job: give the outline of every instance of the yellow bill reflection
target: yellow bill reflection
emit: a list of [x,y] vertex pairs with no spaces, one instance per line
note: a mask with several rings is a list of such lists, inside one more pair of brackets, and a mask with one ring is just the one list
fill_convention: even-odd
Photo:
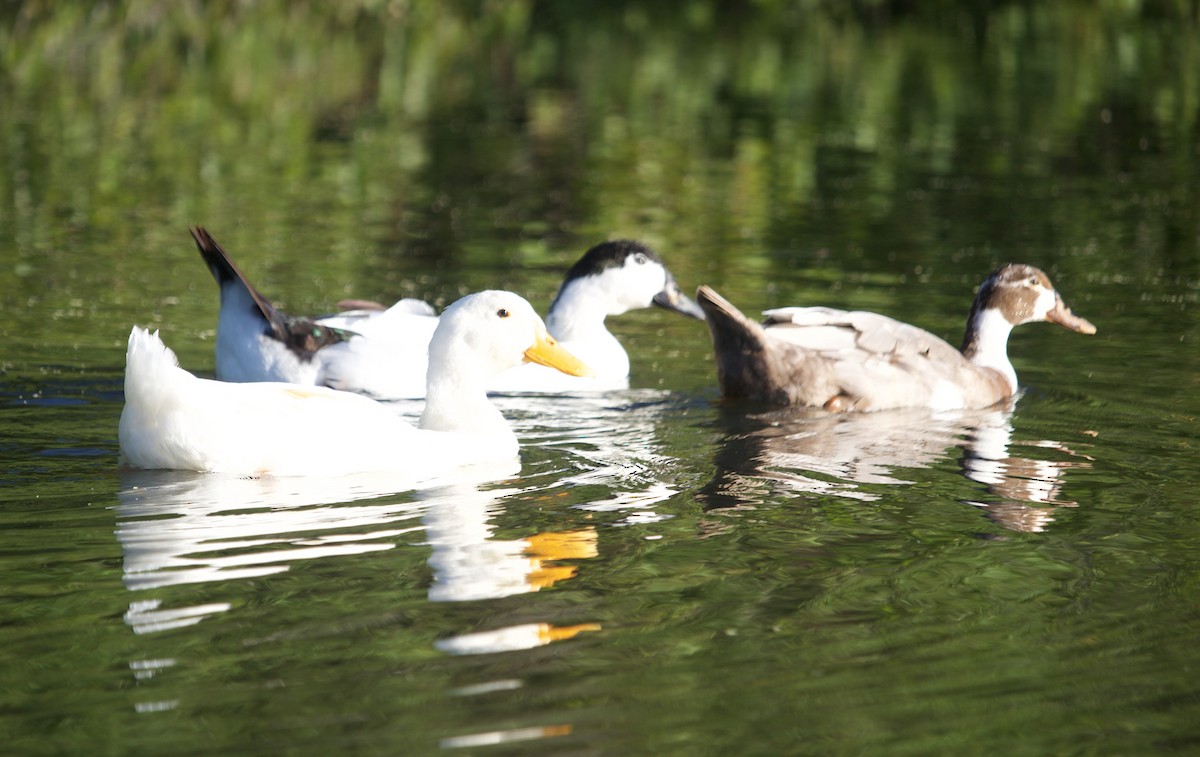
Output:
[[547,623],[530,623],[487,631],[465,634],[439,640],[434,643],[435,648],[448,654],[458,655],[483,654],[524,650],[547,645],[553,642],[570,639],[584,632],[599,631],[602,627],[596,623],[589,623],[567,626],[557,626]]

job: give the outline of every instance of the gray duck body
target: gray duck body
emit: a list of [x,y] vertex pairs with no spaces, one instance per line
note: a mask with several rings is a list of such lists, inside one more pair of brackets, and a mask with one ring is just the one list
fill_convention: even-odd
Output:
[[1013,326],[1034,321],[1051,321],[1082,333],[1095,333],[1095,326],[1070,312],[1043,272],[1029,265],[1009,264],[995,271],[981,286],[970,311],[962,350],[922,329],[879,314],[818,307],[791,307],[767,311],[761,324],[750,319],[708,286],[699,288],[696,300],[705,311],[713,342],[718,380],[725,398],[751,398],[776,404],[818,407],[835,412],[880,410],[909,407],[924,407],[937,410],[987,408],[1011,396],[1018,390],[1015,372],[1007,356],[1007,337]]

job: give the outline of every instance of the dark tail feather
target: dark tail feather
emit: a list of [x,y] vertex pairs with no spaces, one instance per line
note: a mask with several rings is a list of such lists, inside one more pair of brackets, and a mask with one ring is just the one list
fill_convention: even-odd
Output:
[[761,325],[749,319],[739,310],[710,287],[702,285],[697,290],[696,301],[704,312],[713,339],[714,347],[718,352],[732,350],[739,352],[762,350],[766,334]]
[[705,313],[713,344],[718,382],[724,396],[728,398],[749,398],[785,404],[789,401],[784,368],[779,363],[779,351],[788,352],[790,347],[770,338],[762,326],[748,318],[710,287],[702,286],[697,289],[696,301]]
[[250,290],[254,289],[221,245],[201,226],[188,227],[199,251],[210,271],[219,285],[232,281],[240,281]]
[[246,289],[276,337],[281,341],[288,341],[289,328],[287,317],[273,306],[250,282],[219,243],[201,226],[188,227],[191,234],[201,255],[218,284],[223,287],[229,282],[237,282]]
[[708,316],[712,316],[721,321],[730,321],[742,324],[748,324],[752,323],[734,306],[714,290],[706,285],[701,285],[697,290],[696,301]]
[[202,226],[188,227],[199,251],[219,285],[223,288],[227,283],[237,283],[248,292],[269,328],[272,336],[286,345],[302,359],[309,360],[320,348],[347,340],[357,335],[352,332],[340,329],[334,329],[316,322],[311,318],[288,316],[280,311],[250,283],[228,254]]

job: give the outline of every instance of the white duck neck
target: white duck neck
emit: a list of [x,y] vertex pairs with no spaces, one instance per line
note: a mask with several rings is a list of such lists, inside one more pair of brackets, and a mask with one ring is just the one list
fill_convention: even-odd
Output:
[[598,277],[584,277],[570,282],[559,292],[546,318],[547,329],[554,338],[564,342],[615,340],[605,326],[605,318],[611,314],[608,305],[609,296]]
[[488,399],[486,382],[494,376],[467,351],[450,349],[439,355],[431,351],[427,375],[426,404],[419,423],[420,428],[439,431],[500,434],[513,438],[513,432],[500,412]]
[[963,342],[962,353],[974,365],[995,370],[1005,378],[1014,394],[1018,387],[1016,372],[1007,355],[1007,341],[1014,325],[996,308],[980,308],[972,313]]

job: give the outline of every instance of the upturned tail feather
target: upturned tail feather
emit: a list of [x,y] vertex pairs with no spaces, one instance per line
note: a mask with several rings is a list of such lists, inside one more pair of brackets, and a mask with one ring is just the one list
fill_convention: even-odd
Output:
[[173,383],[179,374],[179,363],[176,355],[161,339],[157,330],[152,332],[139,326],[133,326],[129,336],[126,359],[125,386],[126,400],[155,396],[161,393],[165,387]]

